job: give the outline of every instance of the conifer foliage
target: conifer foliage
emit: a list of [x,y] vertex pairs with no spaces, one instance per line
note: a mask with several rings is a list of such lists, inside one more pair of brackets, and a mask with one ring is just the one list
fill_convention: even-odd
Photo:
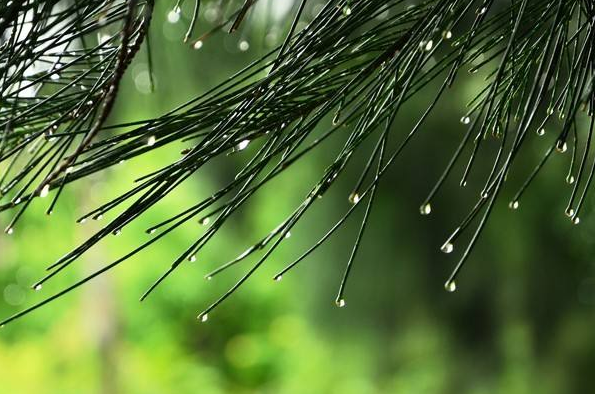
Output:
[[[15,233],[20,217],[33,199],[48,197],[48,215],[55,208],[64,187],[117,164],[177,142],[189,146],[173,161],[150,173],[141,175],[128,191],[81,217],[80,222],[110,214],[103,228],[48,267],[48,273],[32,286],[37,288],[75,263],[77,259],[107,236],[121,232],[131,221],[142,220],[143,214],[216,159],[238,154],[248,158],[233,178],[207,198],[146,229],[152,238],[79,282],[4,321],[12,321],[65,294],[154,244],[186,222],[197,221],[205,226],[183,253],[173,256],[170,266],[143,295],[143,299],[186,261],[192,261],[242,207],[249,206],[252,196],[296,163],[307,160],[310,152],[323,149],[331,138],[340,138],[342,146],[293,212],[238,257],[207,274],[207,280],[255,255],[235,285],[197,316],[202,320],[241,286],[289,236],[292,229],[345,171],[362,171],[349,197],[352,206],[307,250],[273,277],[280,280],[329,238],[349,219],[361,221],[339,285],[336,304],[344,307],[346,286],[366,229],[379,185],[403,152],[422,130],[429,116],[455,83],[479,71],[486,77],[460,121],[465,129],[455,150],[419,207],[422,215],[432,214],[432,204],[447,181],[460,182],[460,193],[471,193],[465,188],[477,162],[488,163],[476,201],[443,244],[441,251],[451,254],[460,235],[468,235],[445,289],[454,292],[457,277],[498,202],[517,210],[524,192],[554,154],[567,154],[569,165],[566,181],[572,185],[565,214],[578,224],[595,171],[591,142],[595,124],[595,4],[590,0],[327,0],[302,29],[300,22],[313,1],[296,0],[283,42],[277,48],[202,95],[165,114],[127,124],[106,126],[106,120],[117,101],[118,89],[132,59],[145,51],[150,56],[150,25],[154,10],[153,0],[14,0],[0,3],[0,209],[14,213],[5,233]],[[240,25],[250,23],[250,12],[259,0],[232,1],[233,8],[216,26],[204,26],[200,16],[205,0],[187,0],[194,9],[183,44],[198,50],[211,34],[234,34]],[[433,98],[408,131],[398,127],[403,105],[430,88]],[[535,147],[544,148],[542,159],[531,168],[519,164],[518,156]],[[527,174],[527,180],[519,185],[506,183],[510,172]],[[518,191],[510,201],[503,201],[502,191],[508,187]],[[363,151],[368,160],[356,166],[348,166]],[[486,149],[490,139],[497,141],[497,149]],[[180,1],[171,12],[180,13]]]

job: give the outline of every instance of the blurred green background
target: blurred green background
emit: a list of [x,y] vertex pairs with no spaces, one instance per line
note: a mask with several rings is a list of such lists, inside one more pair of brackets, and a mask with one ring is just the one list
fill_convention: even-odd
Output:
[[[192,264],[184,264],[142,305],[137,298],[205,228],[193,222],[134,258],[69,295],[0,331],[0,392],[8,394],[83,393],[126,394],[239,393],[352,394],[381,393],[585,393],[591,391],[595,361],[595,267],[593,263],[595,220],[586,215],[576,227],[562,214],[569,187],[564,181],[570,155],[556,155],[515,212],[506,207],[515,187],[508,189],[461,276],[455,294],[444,292],[443,285],[465,243],[460,242],[452,255],[441,254],[438,248],[470,207],[479,189],[461,190],[453,179],[433,205],[432,216],[420,217],[418,207],[453,151],[464,127],[459,123],[466,100],[480,87],[481,75],[464,76],[384,182],[347,289],[347,307],[338,309],[333,302],[359,223],[352,219],[332,240],[277,283],[270,278],[316,240],[350,207],[347,197],[358,172],[341,179],[246,286],[209,315],[207,324],[199,324],[194,317],[239,278],[250,264],[246,262],[212,281],[203,280],[205,273],[237,255],[277,225],[297,205],[326,164],[325,152],[317,152],[261,194]],[[96,231],[102,223],[74,224],[78,217],[127,189],[134,178],[177,158],[182,144],[123,164],[69,188],[51,218],[43,214],[47,201],[36,201],[13,236],[0,236],[0,311],[4,317],[38,301],[118,257],[149,238],[143,230],[209,194],[233,174],[235,157],[209,168],[121,234],[102,243],[38,293],[28,287],[43,274],[43,268]],[[293,1],[264,1],[236,35],[213,35],[199,51],[181,43],[193,2],[184,3],[181,19],[170,13],[173,4],[159,3],[151,33],[156,91],[150,94],[146,57],[142,52],[129,70],[112,122],[154,117],[199,94],[279,44],[290,23]],[[401,136],[431,96],[410,103],[394,133]],[[203,2],[199,31],[203,32],[218,19],[215,2]],[[510,183],[518,186],[543,148],[536,145]],[[320,5],[312,1],[303,21],[310,20]],[[0,224],[6,224],[11,215],[0,215]],[[482,182],[479,173],[473,183],[479,188]]]

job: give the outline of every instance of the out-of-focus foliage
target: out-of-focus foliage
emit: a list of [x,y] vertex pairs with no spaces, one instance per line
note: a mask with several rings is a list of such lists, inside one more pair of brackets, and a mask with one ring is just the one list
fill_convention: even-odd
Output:
[[[172,252],[180,253],[193,238],[198,224],[191,223],[162,242],[61,300],[0,331],[0,391],[11,394],[150,393],[293,393],[297,394],[432,393],[588,393],[592,385],[590,372],[595,364],[595,267],[593,263],[595,220],[586,216],[577,228],[564,217],[562,203],[549,191],[569,186],[559,181],[567,168],[562,159],[551,163],[550,171],[561,176],[539,179],[517,212],[499,207],[455,294],[445,294],[441,283],[450,270],[449,258],[438,251],[454,219],[465,213],[454,185],[437,205],[433,219],[419,218],[418,206],[426,191],[427,178],[436,178],[450,152],[440,149],[464,132],[459,122],[466,100],[476,92],[481,75],[472,75],[432,117],[425,128],[442,131],[421,138],[396,173],[381,187],[372,219],[379,223],[366,234],[346,308],[334,307],[337,276],[349,254],[355,221],[296,270],[277,284],[270,277],[309,245],[311,234],[324,234],[318,223],[336,219],[349,204],[346,198],[355,179],[346,179],[324,197],[315,213],[292,231],[292,236],[257,276],[205,324],[190,324],[197,311],[231,284],[239,273],[228,273],[208,282],[202,276],[231,257],[236,245],[250,245],[279,221],[304,194],[301,182],[323,166],[322,153],[292,170],[292,182],[280,182],[257,197],[257,206],[246,212],[192,264],[187,264],[143,305],[137,298],[168,265]],[[80,215],[127,189],[135,174],[170,158],[167,151],[162,151],[127,162],[93,178],[92,187],[67,189],[53,216],[46,218],[42,201],[33,202],[16,237],[0,237],[0,309],[5,317],[127,252],[130,244],[146,241],[145,227],[136,223],[83,258],[67,274],[35,293],[29,288],[43,268],[72,245],[84,239],[100,226],[96,223],[74,224]],[[198,52],[181,44],[190,10],[184,7],[181,22],[168,22],[169,7],[159,4],[154,22],[157,29],[152,38],[155,79],[159,94],[149,93],[147,64],[141,55],[131,66],[114,114],[115,122],[150,117],[195,96],[278,43],[287,23],[279,14],[276,23],[259,23],[257,18],[235,35],[212,36]],[[193,202],[234,169],[219,166],[147,214],[157,220]],[[419,112],[424,104],[413,102],[410,107]]]

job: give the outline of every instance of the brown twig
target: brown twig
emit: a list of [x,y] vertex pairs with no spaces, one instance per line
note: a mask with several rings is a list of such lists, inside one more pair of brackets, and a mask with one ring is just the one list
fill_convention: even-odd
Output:
[[129,0],[128,5],[127,12],[122,32],[122,36],[120,48],[113,76],[108,89],[102,94],[104,102],[98,117],[89,131],[83,140],[72,154],[65,158],[63,162],[42,181],[33,194],[33,196],[39,195],[46,186],[50,187],[53,182],[72,165],[80,154],[88,147],[102,127],[111,112],[115,102],[121,80],[130,62],[139,49],[145,35],[147,34],[151,19],[154,5],[154,0],[147,1],[145,12],[145,17],[136,40],[129,46],[130,39],[134,30],[134,11],[138,0]]
[[234,22],[229,31],[229,33],[232,33],[236,31],[239,27],[239,26],[244,19],[248,11],[253,4],[254,4],[255,0],[245,0],[245,1],[236,18]]

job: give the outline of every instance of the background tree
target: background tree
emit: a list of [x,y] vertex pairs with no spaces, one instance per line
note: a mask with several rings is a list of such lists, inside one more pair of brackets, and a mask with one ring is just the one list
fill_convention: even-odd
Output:
[[[563,128],[556,112],[542,138],[530,131],[505,183],[513,188],[503,188],[465,269],[459,276],[457,293],[445,294],[442,286],[471,232],[464,232],[450,255],[438,250],[477,199],[493,160],[501,141],[490,136],[482,142],[465,190],[459,188],[457,176],[464,172],[468,155],[458,161],[432,204],[431,215],[419,217],[419,208],[469,126],[460,123],[467,102],[486,86],[485,79],[498,60],[472,74],[467,71],[487,59],[479,56],[460,69],[455,83],[447,90],[388,172],[383,174],[345,293],[348,308],[335,308],[333,301],[367,201],[365,197],[341,228],[279,283],[270,280],[288,263],[308,249],[352,206],[348,199],[378,139],[366,139],[353,154],[348,166],[291,230],[291,234],[231,300],[209,315],[213,324],[187,324],[216,295],[224,292],[261,256],[257,253],[208,282],[201,277],[275,229],[301,202],[345,144],[354,124],[352,120],[249,198],[198,254],[196,263],[182,263],[142,308],[137,296],[209,227],[197,224],[200,215],[66,297],[0,331],[0,376],[3,391],[13,394],[102,392],[143,393],[342,393],[462,392],[545,393],[589,392],[592,385],[589,373],[595,362],[593,344],[595,285],[592,260],[594,219],[588,213],[591,198],[586,198],[579,227],[565,216],[565,196],[576,185],[565,182],[574,140],[569,139],[566,154],[553,150],[541,175],[533,180],[516,211],[507,205]],[[136,178],[181,158],[180,151],[195,145],[196,140],[174,141],[64,187],[51,216],[44,215],[58,189],[32,201],[14,227],[14,235],[0,237],[0,309],[5,317],[39,301],[130,252],[131,248],[159,234],[144,234],[144,230],[193,205],[227,185],[252,156],[259,142],[255,137],[244,151],[218,157],[124,228],[119,237],[108,236],[37,291],[27,291],[48,264],[96,233],[121,210],[107,211],[103,220],[77,225],[74,220],[127,191]],[[222,11],[229,16],[244,3],[236,3],[221,11],[218,2],[202,2],[194,32],[186,45],[182,42],[193,15],[194,1],[185,1],[176,17],[173,3],[156,2],[150,28],[151,68],[144,43],[122,77],[114,108],[95,141],[134,129],[133,122],[157,117],[208,90],[282,43],[298,9],[298,2],[260,0],[253,5],[235,33],[227,34],[232,21],[194,50],[193,41],[218,24]],[[386,154],[413,128],[442,85],[439,77],[402,105],[386,146]],[[449,42],[440,44],[430,65],[470,26],[481,3],[475,1]],[[323,1],[308,0],[295,31],[299,32],[319,14]],[[122,13],[109,29],[117,49],[124,20]],[[312,133],[320,135],[330,127],[337,105]],[[490,19],[512,2],[493,3],[486,17]],[[589,118],[580,112],[577,131],[588,131]],[[0,215],[5,226],[22,205]],[[63,72],[58,80],[48,80],[42,91],[67,80]],[[89,35],[89,46],[98,37]]]

